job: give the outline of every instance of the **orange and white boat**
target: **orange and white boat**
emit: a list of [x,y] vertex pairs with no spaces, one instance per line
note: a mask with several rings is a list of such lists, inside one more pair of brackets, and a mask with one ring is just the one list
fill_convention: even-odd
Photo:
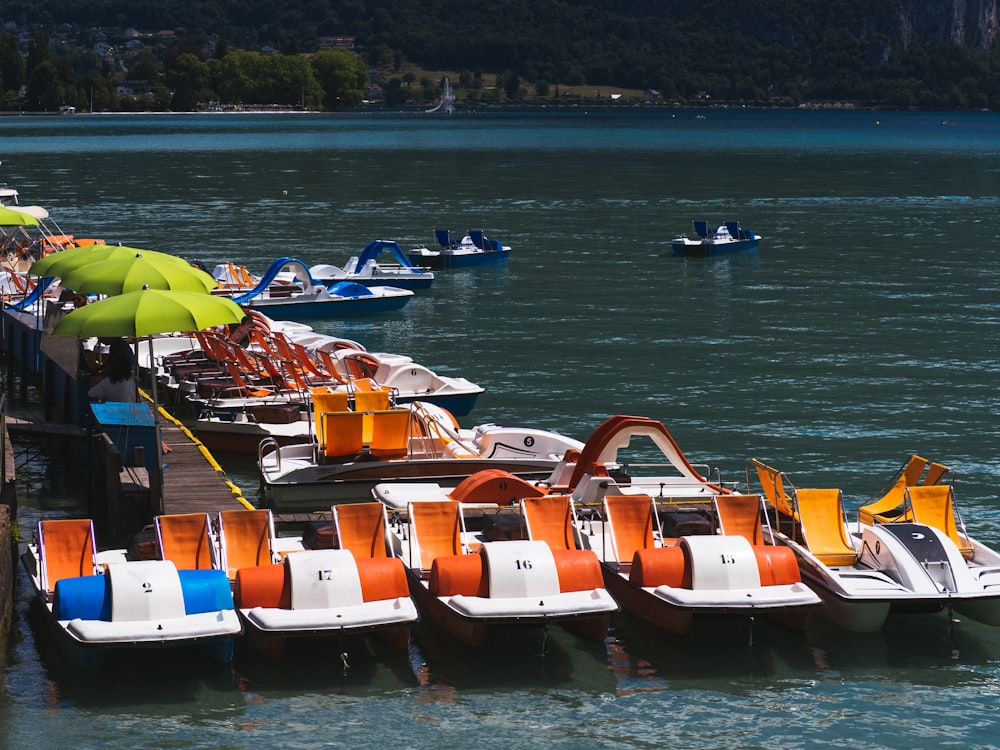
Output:
[[[417,500],[408,504],[405,514],[397,514],[390,535],[392,547],[406,566],[411,594],[425,617],[461,644],[473,647],[481,645],[489,632],[507,628],[539,628],[559,624],[586,639],[602,641],[608,630],[611,614],[619,608],[603,585],[599,561],[593,551],[554,549],[544,541],[524,539],[500,539],[482,525],[481,505],[454,501]],[[470,528],[467,520],[478,521]]]
[[410,595],[403,563],[387,552],[385,508],[379,503],[372,502],[334,507],[333,512],[334,537],[338,541],[335,549],[305,549],[297,538],[291,547],[286,538],[279,549],[269,510],[220,511],[217,522],[220,564],[233,582],[234,599],[248,639],[257,650],[270,657],[281,656],[288,638],[315,637],[345,637],[372,633],[395,650],[407,648],[411,626],[419,617]]

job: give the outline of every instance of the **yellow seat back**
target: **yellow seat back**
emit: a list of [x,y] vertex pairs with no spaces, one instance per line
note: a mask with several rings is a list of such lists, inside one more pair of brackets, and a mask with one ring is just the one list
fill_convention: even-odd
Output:
[[972,545],[965,536],[959,534],[956,522],[956,511],[952,485],[909,486],[906,490],[906,503],[913,521],[936,528],[944,532],[955,544],[964,555],[972,553]]
[[849,539],[843,507],[842,494],[839,489],[797,489],[794,497],[799,516],[806,547],[823,563],[830,566],[852,566],[857,560],[857,553]]
[[322,451],[325,445],[325,438],[322,414],[329,412],[345,412],[349,410],[347,390],[331,390],[324,386],[312,389],[311,394],[315,432],[318,443]]

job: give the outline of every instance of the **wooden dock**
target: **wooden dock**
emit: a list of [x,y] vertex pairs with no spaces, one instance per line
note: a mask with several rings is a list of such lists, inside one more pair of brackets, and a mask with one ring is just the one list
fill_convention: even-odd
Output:
[[[161,456],[162,465],[168,467],[163,471],[162,500],[162,513],[206,512],[213,516],[220,510],[250,506],[242,496],[239,489],[228,480],[223,470],[207,450],[182,424],[162,414],[157,415],[162,442],[169,451]],[[25,434],[44,437],[85,438],[88,433],[77,425],[20,419],[7,416],[6,422],[11,434]],[[140,467],[122,466],[121,482],[127,491],[150,491],[149,472]]]

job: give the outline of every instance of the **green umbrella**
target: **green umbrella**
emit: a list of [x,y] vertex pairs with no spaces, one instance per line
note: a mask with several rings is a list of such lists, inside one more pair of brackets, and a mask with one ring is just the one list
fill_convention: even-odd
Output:
[[16,226],[39,225],[39,220],[35,217],[25,212],[4,206],[0,206],[0,226]]
[[[152,401],[155,415],[158,408],[156,388],[156,369],[154,365],[152,335],[175,332],[197,332],[210,327],[241,322],[246,313],[230,299],[200,292],[161,290],[147,288],[114,296],[88,304],[69,313],[60,320],[53,331],[53,335],[70,336],[80,339],[96,337],[148,338],[149,346]],[[157,451],[161,447],[157,440]]]
[[189,264],[184,259],[165,253],[116,245],[97,245],[88,246],[68,249],[50,254],[34,262],[29,269],[29,274],[36,276],[49,276],[62,278],[70,271],[93,264],[100,264],[118,258],[133,258],[138,254],[146,258],[187,267]]
[[230,299],[201,292],[141,289],[93,302],[71,312],[60,320],[53,331],[54,335],[72,336],[81,339],[96,337],[113,337],[140,338],[168,332],[197,332],[217,325],[239,323],[246,313]]
[[177,263],[174,256],[147,251],[136,251],[132,256],[126,254],[99,262],[91,262],[60,274],[62,287],[86,294],[118,295],[146,288],[195,292],[208,292],[217,286],[216,280],[209,274],[186,263]]

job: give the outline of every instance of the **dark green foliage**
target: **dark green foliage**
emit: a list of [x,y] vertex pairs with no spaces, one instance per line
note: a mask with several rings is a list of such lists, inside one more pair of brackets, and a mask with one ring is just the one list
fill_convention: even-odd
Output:
[[[203,72],[195,63],[222,62],[235,53],[259,55],[265,45],[291,58],[320,51],[322,37],[353,36],[362,62],[376,70],[387,103],[418,102],[437,87],[411,84],[399,72],[406,61],[430,70],[454,71],[461,100],[517,102],[529,94],[558,96],[559,87],[587,85],[660,91],[662,100],[788,106],[811,101],[841,100],[884,106],[1000,108],[1000,55],[987,48],[987,29],[978,28],[971,0],[963,32],[966,46],[952,42],[952,3],[947,0],[634,0],[499,0],[486,4],[455,0],[305,0],[296,3],[250,0],[9,0],[3,7],[3,17],[34,33],[23,68],[11,54],[12,36],[0,38],[0,106],[9,106],[10,92],[26,86],[25,106],[46,108],[81,87],[79,79],[102,80],[110,91],[116,78],[148,79],[152,100],[158,100],[156,86],[169,86],[170,106],[186,109],[211,96],[230,103],[313,104],[334,108],[359,101],[367,84],[352,65],[333,70],[329,59],[310,75],[269,59],[241,58]],[[163,30],[174,31],[174,39],[156,47],[162,70],[150,72],[148,59],[122,61],[124,69],[109,70],[92,50],[98,29],[120,50],[126,27],[151,35]],[[76,54],[40,50],[41,39],[58,35],[58,50],[76,46]],[[482,90],[481,71],[499,75],[498,90]],[[59,32],[60,24],[71,24],[73,32]]]

